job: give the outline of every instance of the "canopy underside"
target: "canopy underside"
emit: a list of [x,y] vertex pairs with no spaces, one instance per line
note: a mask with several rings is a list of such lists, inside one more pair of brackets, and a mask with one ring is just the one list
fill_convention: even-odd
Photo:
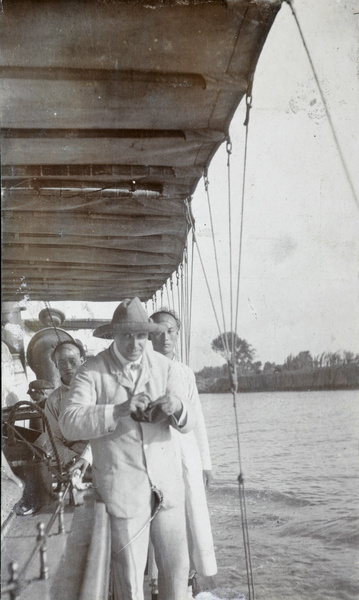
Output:
[[230,121],[250,83],[263,45],[280,5],[280,0],[179,2],[175,1],[116,1],[76,0],[72,2],[3,1],[1,20],[2,58],[1,101],[2,123],[3,253],[3,301],[17,301],[26,295],[32,300],[75,300],[114,301],[137,294],[143,301],[149,299],[180,264],[189,227],[184,203],[194,192],[199,179],[219,146],[226,138]]

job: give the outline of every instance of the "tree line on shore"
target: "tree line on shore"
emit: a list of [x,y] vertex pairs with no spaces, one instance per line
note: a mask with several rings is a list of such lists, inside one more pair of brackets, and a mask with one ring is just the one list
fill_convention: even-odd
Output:
[[[212,341],[211,346],[215,353],[219,353],[227,362],[219,367],[205,367],[196,374],[197,385],[200,392],[230,392],[233,384],[237,383],[239,391],[275,391],[335,389],[359,389],[359,355],[349,351],[325,352],[313,357],[309,350],[301,351],[296,355],[290,354],[282,364],[278,364],[268,361],[263,364],[255,360],[256,350],[245,340],[240,338],[232,332],[227,332]],[[228,356],[231,356],[235,364],[235,370],[228,368]]]

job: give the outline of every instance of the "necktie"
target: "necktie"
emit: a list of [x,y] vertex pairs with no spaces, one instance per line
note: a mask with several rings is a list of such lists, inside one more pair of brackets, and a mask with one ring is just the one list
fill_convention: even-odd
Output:
[[128,363],[126,367],[129,376],[131,380],[132,380],[135,384],[139,376],[141,368],[141,364],[139,363]]

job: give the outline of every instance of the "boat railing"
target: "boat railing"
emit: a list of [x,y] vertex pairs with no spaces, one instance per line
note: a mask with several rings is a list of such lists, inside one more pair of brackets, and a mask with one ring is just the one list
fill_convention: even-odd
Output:
[[[85,567],[80,590],[79,600],[108,600],[110,596],[110,567],[111,543],[109,517],[104,503],[95,501],[93,524],[90,543],[86,558]],[[62,492],[59,492],[56,507],[47,525],[42,522],[37,524],[38,532],[35,544],[21,569],[16,561],[12,561],[9,565],[10,577],[8,583],[1,588],[1,598],[7,597],[12,600],[19,598],[27,586],[34,582],[34,578],[28,578],[27,574],[36,556],[39,555],[40,564],[38,580],[46,580],[50,578],[47,554],[47,539],[57,518],[58,520],[58,534],[64,534],[65,530],[63,514],[65,501],[68,495],[71,503],[71,483],[68,483]]]
[[21,569],[16,561],[11,561],[9,565],[10,577],[9,583],[1,588],[1,597],[3,598],[5,594],[9,594],[9,598],[13,600],[19,597],[24,588],[31,582],[26,579],[27,572],[37,554],[39,554],[40,560],[40,570],[39,579],[44,580],[49,578],[49,571],[47,559],[47,538],[57,518],[58,520],[58,534],[62,534],[65,532],[64,521],[64,503],[70,491],[71,483],[66,484],[63,490],[58,492],[58,498],[55,509],[47,525],[42,522],[38,523],[38,533],[35,544]]
[[95,502],[95,508],[94,521],[90,545],[86,561],[85,572],[81,588],[79,600],[87,600],[90,598],[94,600],[106,600],[110,595],[110,564],[111,546],[110,525],[109,518],[104,502]]

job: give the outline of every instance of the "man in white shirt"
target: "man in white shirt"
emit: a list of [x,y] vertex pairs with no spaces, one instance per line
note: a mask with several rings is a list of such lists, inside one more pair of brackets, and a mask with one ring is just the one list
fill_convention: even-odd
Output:
[[[60,373],[61,385],[50,394],[45,403],[45,412],[59,456],[62,466],[69,469],[70,474],[78,469],[84,474],[87,468],[92,461],[91,450],[87,441],[80,440],[70,441],[64,437],[59,426],[59,418],[67,403],[67,398],[71,381],[79,366],[83,364],[85,359],[85,352],[82,344],[78,341],[65,340],[58,343],[52,353],[51,358]],[[49,451],[53,452],[51,446]]]
[[[188,547],[190,559],[190,578],[196,573],[206,577],[212,577],[217,571],[209,514],[204,486],[208,486],[212,479],[212,467],[209,447],[204,418],[193,372],[188,366],[176,361],[175,352],[181,324],[176,314],[169,309],[163,308],[151,316],[152,320],[163,327],[163,331],[150,334],[154,350],[160,353],[177,364],[181,372],[181,377],[189,403],[195,408],[196,420],[193,430],[182,436],[176,436],[180,445],[185,486],[185,493],[188,539]],[[151,580],[156,578],[156,569],[153,563],[152,553],[150,553],[149,567]]]
[[[112,566],[115,600],[143,600],[143,581],[150,537],[154,546],[159,570],[159,600],[184,600],[187,592],[188,560],[184,503],[184,488],[181,469],[181,458],[171,433],[172,427],[183,434],[193,427],[195,418],[193,408],[187,404],[177,367],[147,346],[148,334],[160,331],[162,327],[150,321],[138,297],[123,301],[117,308],[110,324],[99,327],[94,333],[96,337],[115,339],[110,348],[89,359],[79,370],[71,382],[68,405],[60,419],[60,425],[65,436],[70,439],[90,439],[93,455],[93,480],[99,496],[105,503],[110,517]],[[156,407],[157,415],[154,423],[147,411]]]

